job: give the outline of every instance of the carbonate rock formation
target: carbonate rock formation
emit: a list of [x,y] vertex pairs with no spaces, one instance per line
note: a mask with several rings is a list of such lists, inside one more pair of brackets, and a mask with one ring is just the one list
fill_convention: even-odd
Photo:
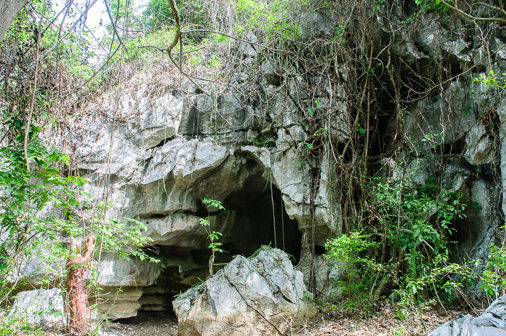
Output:
[[[67,122],[73,128],[64,136],[79,175],[88,180],[84,190],[95,198],[113,204],[106,214],[112,219],[135,218],[147,226],[146,236],[153,239],[146,248],[160,263],[136,259],[125,260],[110,254],[102,255],[96,276],[105,300],[96,303],[98,310],[113,319],[136,316],[139,310],[171,312],[174,297],[207,277],[210,252],[206,232],[200,223],[201,218],[208,218],[214,230],[222,233],[223,253],[218,254],[216,263],[233,262],[205,284],[178,298],[174,304],[183,328],[204,332],[194,316],[213,324],[213,330],[222,330],[216,314],[224,321],[232,319],[230,302],[217,307],[213,300],[227,300],[220,295],[219,281],[237,298],[252,291],[268,299],[257,306],[256,296],[239,301],[233,308],[248,316],[244,331],[265,317],[281,330],[310,315],[304,299],[302,280],[317,294],[330,295],[340,270],[323,257],[326,241],[356,227],[357,210],[353,211],[359,187],[354,175],[344,171],[353,164],[347,154],[356,139],[362,140],[368,126],[354,121],[361,109],[349,104],[359,93],[350,91],[348,83],[369,73],[354,74],[347,63],[336,56],[329,68],[302,69],[297,66],[282,69],[281,61],[267,53],[261,57],[256,34],[249,31],[247,39],[236,52],[248,69],[241,68],[223,80],[225,85],[209,85],[210,96],[181,76],[174,79],[166,64],[159,66],[149,64],[128,69],[119,86],[112,85],[85,104]],[[506,73],[506,53],[504,49],[504,32],[491,32],[487,49],[469,29],[454,34],[448,30],[457,23],[444,24],[436,12],[417,17],[417,29],[403,30],[387,35],[389,27],[378,13],[368,23],[374,33],[368,38],[376,51],[389,49],[377,60],[386,86],[391,85],[385,66],[395,58],[404,62],[399,102],[393,89],[370,88],[379,94],[374,102],[379,113],[371,117],[369,130],[377,135],[370,138],[369,164],[386,177],[404,176],[420,187],[438,176],[447,191],[461,195],[462,202],[468,204],[467,217],[456,220],[449,240],[458,242],[451,254],[452,261],[486,258],[506,209],[500,195],[506,190],[506,97],[488,94],[484,85],[456,76],[465,72],[477,77],[494,69],[498,73]],[[298,272],[289,273],[296,281],[287,287],[262,274],[249,256],[261,246],[270,245],[289,254]],[[301,15],[301,38],[335,36],[337,23],[330,14]],[[227,210],[207,210],[202,201],[207,198],[221,201]],[[31,259],[22,275],[33,279],[33,286],[40,286],[30,274],[41,268]],[[191,311],[186,295],[202,300]],[[260,287],[244,288],[248,279],[258,281]],[[234,271],[251,270],[251,279]],[[284,324],[285,312],[292,312],[291,322]],[[273,331],[271,324],[266,321],[261,329]],[[285,270],[293,266],[282,257]],[[394,8],[399,12],[407,9],[399,5]],[[400,140],[403,145],[391,155]]]
[[479,317],[473,317],[470,315],[465,315],[454,321],[447,322],[442,326],[429,334],[429,336],[454,336],[461,335],[484,336],[506,336],[506,294],[495,300]]
[[316,313],[311,294],[307,291],[303,281],[302,273],[294,269],[286,253],[278,249],[265,247],[255,256],[251,258],[240,256],[235,257],[229,264],[219,271],[210,279],[190,289],[176,298],[173,303],[178,320],[178,331],[180,335],[277,335],[283,335],[298,328]]

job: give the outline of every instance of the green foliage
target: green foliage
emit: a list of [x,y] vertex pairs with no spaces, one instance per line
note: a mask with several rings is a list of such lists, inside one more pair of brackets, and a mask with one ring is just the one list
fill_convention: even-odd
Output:
[[490,70],[490,74],[488,76],[484,74],[481,77],[473,79],[474,82],[479,82],[481,83],[485,86],[485,90],[494,89],[502,90],[506,90],[506,73],[502,73],[502,77],[501,77],[492,70]]
[[[339,44],[344,45],[347,43],[344,36],[345,32],[345,26],[341,25],[339,25],[335,28],[336,30],[336,34],[334,38],[334,41],[338,42]],[[380,0],[383,1],[385,0]]]
[[[221,247],[223,244],[219,241],[222,233],[211,229],[211,224],[209,218],[201,218],[200,223],[206,231],[209,242],[208,248],[211,250],[211,256],[209,262],[209,274],[211,278],[213,275],[213,270],[215,262],[216,253],[224,253]],[[213,210],[219,210],[224,211],[226,210],[221,201],[206,198],[202,201],[208,211],[208,213]]]
[[403,286],[395,290],[391,293],[390,298],[398,302],[400,309],[397,313],[399,318],[402,319],[409,314],[412,309],[435,301],[428,293],[432,292],[439,301],[439,304],[448,303],[456,299],[458,291],[459,293],[462,287],[476,279],[476,275],[473,269],[469,265],[465,264],[450,263],[447,255],[443,254],[436,257],[436,261],[431,269],[428,269],[427,273],[419,278],[408,278],[404,279]]
[[506,292],[506,248],[503,246],[499,247],[495,245],[492,245],[490,250],[488,259],[485,265],[485,268],[482,274],[480,288],[482,290],[493,299],[496,299]]
[[399,328],[394,329],[390,332],[392,332],[392,336],[402,336],[404,333],[404,329],[403,327],[399,327]]
[[356,128],[357,126],[357,130],[362,136],[366,135],[367,131],[367,130],[361,127],[361,126],[357,121],[355,124]]
[[343,262],[351,268],[344,269],[344,276],[337,285],[349,295],[362,298],[354,305],[364,309],[365,304],[377,298],[386,287],[396,288],[393,297],[408,305],[424,301],[430,291],[436,291],[437,295],[449,297],[453,295],[459,279],[451,278],[450,274],[461,273],[460,281],[464,279],[464,273],[471,277],[471,269],[448,263],[449,243],[449,236],[453,230],[454,221],[465,216],[466,205],[460,201],[461,196],[446,192],[439,187],[432,179],[426,185],[418,186],[410,181],[372,179],[366,187],[371,190],[366,206],[369,211],[371,225],[359,225],[361,232],[351,232],[327,243],[327,257],[338,263]]
[[373,8],[373,12],[375,13],[380,10],[381,6],[384,4],[385,0],[376,0],[376,2]]
[[[19,56],[8,59],[11,64],[4,64],[7,68],[7,76],[0,76],[0,83],[8,79],[10,85],[9,89],[20,89],[16,85],[21,85],[21,79],[25,80],[28,73],[33,80],[32,74],[34,67],[35,52],[38,33],[40,33],[40,56],[42,60],[38,72],[42,72],[48,76],[40,75],[45,78],[43,82],[39,80],[38,91],[47,95],[46,86],[52,87],[52,79],[58,74],[65,74],[60,79],[67,80],[66,74],[72,75],[72,84],[77,86],[90,79],[94,72],[93,68],[90,64],[91,60],[97,56],[90,42],[93,38],[88,30],[84,30],[79,33],[69,31],[68,26],[72,26],[69,21],[77,20],[81,14],[71,8],[67,14],[65,24],[61,29],[55,20],[56,14],[52,7],[50,2],[42,0],[30,1],[30,6],[25,6],[19,13],[4,40],[0,42],[0,53],[5,55],[14,54]],[[64,95],[63,91],[59,92]]]
[[344,299],[340,305],[348,311],[354,311],[358,309],[363,309],[368,310],[372,302],[370,299],[370,289],[374,287],[374,283],[375,275],[381,271],[382,264],[377,263],[367,252],[373,250],[379,247],[379,243],[371,240],[371,236],[354,231],[330,240],[326,242],[325,247],[327,251],[326,258],[334,260],[337,264],[336,267],[344,267],[341,277],[336,283],[338,292]]
[[212,68],[220,68],[221,66],[221,61],[219,57],[215,55],[212,55],[209,61],[209,66]]
[[269,39],[288,40],[298,38],[302,35],[297,23],[289,18],[294,6],[305,4],[305,1],[298,1],[278,0],[268,1],[246,0],[235,0],[235,3],[238,16],[238,22],[245,22],[244,26],[238,26],[236,31],[240,34],[247,29],[255,30],[260,29],[264,32]]
[[38,127],[30,127],[30,140],[27,147],[28,158],[31,163],[31,170],[27,170],[23,142],[24,138],[22,122],[16,118],[11,118],[4,124],[11,129],[14,140],[0,149],[0,201],[0,228],[3,238],[0,244],[0,251],[2,271],[0,277],[2,296],[12,290],[12,286],[2,286],[9,281],[9,273],[15,271],[22,259],[29,256],[48,241],[54,240],[54,244],[50,244],[52,251],[45,255],[49,258],[64,256],[64,247],[60,237],[64,235],[74,236],[80,225],[71,218],[72,211],[79,205],[80,194],[78,190],[83,184],[84,180],[76,176],[65,177],[61,173],[60,167],[69,163],[68,157],[56,149],[45,147],[37,137]]
[[313,143],[308,142],[304,141],[302,141],[301,144],[305,145],[308,150],[314,149],[313,148]]
[[313,136],[323,135],[328,132],[328,129],[326,128],[320,127],[322,128],[317,129],[313,134]]
[[[154,32],[161,29],[175,25],[175,19],[168,1],[164,0],[150,0],[145,11],[143,13],[141,18],[146,24],[149,29],[149,32]],[[200,29],[205,28],[210,28],[209,15],[208,10],[204,1],[179,0],[175,0],[175,3],[179,11],[180,19],[183,26],[195,26]],[[199,42],[209,34],[201,32],[196,32],[185,35],[193,42]]]
[[[152,31],[155,31],[174,22],[174,17],[170,5],[168,1],[150,0],[146,9],[143,13],[143,21],[150,27]],[[178,6],[180,1],[176,1],[176,3]]]
[[93,232],[102,251],[110,251],[124,257],[134,256],[144,259],[148,257],[140,248],[149,243],[149,239],[143,236],[142,232],[145,228],[142,223],[134,220],[115,221],[106,219],[104,215],[104,207],[100,206],[91,220],[82,214],[93,207],[93,201],[89,195],[82,190],[86,180],[78,176],[63,174],[70,169],[70,159],[57,148],[47,147],[39,138],[40,127],[31,126],[27,146],[29,169],[25,158],[24,145],[24,137],[25,123],[12,115],[4,124],[5,128],[10,130],[9,134],[11,139],[6,145],[0,148],[0,231],[2,238],[0,245],[0,304],[23,280],[14,275],[20,273],[26,276],[32,276],[21,271],[26,260],[38,260],[43,268],[35,270],[39,280],[45,283],[65,276],[65,269],[59,267],[61,260],[68,260],[69,252],[66,241],[70,239],[83,239],[89,232]]
[[[417,10],[408,17],[399,23],[402,24],[407,24],[413,21],[417,17],[427,12],[446,13],[449,11],[448,7],[443,4],[440,0],[415,0],[414,2],[418,8]],[[375,11],[381,7],[377,6],[376,5]],[[382,4],[385,0],[381,0]]]
[[102,247],[103,252],[112,252],[122,258],[127,259],[130,257],[135,257],[141,260],[147,260],[156,263],[160,261],[146,254],[142,248],[150,244],[151,240],[143,234],[147,229],[146,225],[142,222],[132,218],[124,218],[121,220],[110,219],[106,220],[99,214],[103,213],[103,209],[112,207],[112,204],[99,204],[97,215],[94,221],[92,230],[97,233],[97,244]]
[[442,0],[415,0],[416,5],[426,10],[433,10],[441,12],[447,12],[449,8],[445,6],[441,1]]
[[270,144],[272,140],[271,138],[262,136],[258,136],[253,142],[254,145],[260,147],[268,147]]
[[377,181],[372,187],[373,193],[369,205],[377,210],[376,218],[381,226],[388,232],[388,244],[405,263],[405,276],[414,279],[424,276],[433,267],[438,255],[448,254],[448,235],[454,230],[450,225],[455,219],[465,217],[465,212],[466,205],[460,202],[461,195],[452,195],[440,190],[437,185],[431,183],[418,187],[406,182],[385,182]]
[[217,200],[209,199],[206,198],[202,201],[208,210],[214,210],[212,209],[219,210],[226,210],[222,204],[222,202]]
[[44,332],[43,328],[36,328],[31,325],[28,321],[19,317],[0,317],[0,336],[36,336],[49,335],[49,333]]

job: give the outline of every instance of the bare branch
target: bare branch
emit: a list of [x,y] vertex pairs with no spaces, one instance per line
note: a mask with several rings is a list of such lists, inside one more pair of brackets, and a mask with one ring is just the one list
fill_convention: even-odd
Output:
[[[141,48],[152,48],[157,50],[160,52],[166,53],[167,51],[167,49],[165,48],[161,48],[156,46],[150,45],[145,45],[143,46],[138,47]],[[188,54],[197,52],[198,51],[205,49],[205,47],[201,47],[196,49],[180,52],[180,55]]]
[[502,24],[506,24],[506,19],[489,17],[490,18],[479,17],[475,17],[471,15],[466,13],[458,8],[450,4],[444,0],[441,0],[441,4],[442,3],[447,7],[451,9],[461,16],[472,21],[481,22],[496,22]]
[[[506,12],[503,8],[502,5],[499,7],[495,6],[482,2],[477,2],[477,3],[470,4],[473,5],[485,6],[491,8],[495,10],[500,11],[506,16]],[[502,4],[502,1],[501,2]]]
[[127,49],[122,40],[120,36],[117,31],[116,27],[116,23],[112,16],[107,0],[104,0],[104,1],[109,18],[115,34],[118,36],[118,40],[122,47],[126,49]]
[[87,4],[85,10],[71,27],[66,33],[63,37],[62,37],[56,42],[39,58],[39,62],[41,61],[51,53],[56,47],[60,45],[60,43],[66,39],[66,38],[77,25],[84,16],[84,12],[85,14],[97,1],[98,0],[94,0],[89,4]]
[[[175,19],[176,29],[176,33],[174,39],[171,44],[166,50],[169,58],[179,71],[184,75],[195,85],[202,91],[207,95],[209,95],[194,79],[195,77],[189,75],[183,71],[182,66],[178,65],[173,58],[171,53],[174,48],[180,41],[181,38],[180,19],[179,13],[177,7],[174,2],[174,0],[168,0],[174,15]],[[180,47],[180,53],[182,48]],[[181,56],[180,61],[181,63]]]
[[30,172],[29,160],[28,155],[28,148],[29,132],[31,121],[33,114],[35,99],[35,95],[37,87],[38,73],[39,60],[38,59],[40,47],[40,41],[41,37],[39,32],[36,37],[37,41],[36,42],[36,51],[35,66],[34,79],[34,83],[30,105],[29,115],[27,121],[25,132],[24,143],[24,149],[26,164],[28,172]]

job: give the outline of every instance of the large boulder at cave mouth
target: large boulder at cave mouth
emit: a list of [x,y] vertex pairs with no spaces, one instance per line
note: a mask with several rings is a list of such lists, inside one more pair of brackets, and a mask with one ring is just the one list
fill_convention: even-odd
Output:
[[472,317],[470,314],[462,316],[456,320],[448,322],[443,325],[428,335],[431,336],[451,336],[455,335],[486,336],[506,336],[506,293],[496,300],[478,317]]
[[269,335],[284,334],[303,324],[316,313],[311,294],[306,289],[301,272],[295,269],[284,251],[268,247],[263,247],[253,256],[249,258],[238,256],[211,278],[180,295],[173,301],[173,307],[178,319],[179,335],[201,335],[205,336],[220,335]]

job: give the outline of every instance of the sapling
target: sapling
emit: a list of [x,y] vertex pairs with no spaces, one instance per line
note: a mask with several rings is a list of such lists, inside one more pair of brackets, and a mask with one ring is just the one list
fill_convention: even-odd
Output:
[[207,198],[203,200],[203,203],[207,209],[208,213],[207,218],[201,218],[200,223],[204,228],[207,234],[207,238],[208,238],[210,242],[208,247],[211,251],[211,255],[209,261],[209,276],[212,277],[213,275],[213,268],[215,260],[216,253],[221,253],[224,251],[220,248],[223,244],[219,241],[220,236],[222,236],[222,233],[211,229],[211,224],[209,218],[211,209],[226,210],[221,201],[208,199]]

